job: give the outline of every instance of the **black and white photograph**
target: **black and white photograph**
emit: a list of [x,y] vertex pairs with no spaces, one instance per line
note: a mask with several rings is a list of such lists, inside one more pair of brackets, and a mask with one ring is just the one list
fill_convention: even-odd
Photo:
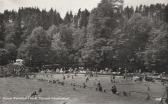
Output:
[[168,104],[168,0],[0,0],[0,104]]

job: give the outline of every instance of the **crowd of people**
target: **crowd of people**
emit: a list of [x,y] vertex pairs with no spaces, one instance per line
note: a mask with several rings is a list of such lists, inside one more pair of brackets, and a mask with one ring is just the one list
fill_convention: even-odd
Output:
[[[33,77],[29,78],[31,77],[28,75],[25,76],[26,79],[32,79],[30,78],[37,79],[40,81],[48,81],[49,84],[56,84],[63,87],[68,86],[70,89],[71,87],[73,91],[77,91],[78,90],[80,91],[81,88],[88,89],[95,89],[95,91],[102,93],[110,93],[118,96],[122,95],[125,96],[129,96],[131,95],[129,91],[121,91],[119,87],[118,89],[118,85],[119,83],[117,82],[119,77],[123,80],[133,80],[133,78],[128,78],[130,77],[134,77],[129,75],[124,75],[127,73],[121,74],[123,75],[119,75],[113,74],[109,75],[109,81],[111,84],[108,90],[104,85],[103,81],[99,80],[99,76],[102,76],[96,73],[100,72],[101,71],[94,72],[96,71],[92,70],[87,69],[85,72],[83,69],[79,70],[80,69],[74,69],[70,68],[67,74],[64,69],[58,68],[54,71],[54,72],[48,69],[48,70],[41,71],[41,73],[34,74]],[[38,90],[32,91],[29,97],[36,97],[40,95],[43,91],[43,88],[39,88]],[[73,81],[74,79],[78,79],[79,77],[77,76],[83,76],[80,78],[84,78],[84,81],[82,82]],[[37,78],[38,74],[44,75],[46,77],[38,79],[39,78]],[[57,74],[63,78],[59,77],[59,79],[57,79],[53,76]],[[150,86],[147,86],[147,92],[150,92]],[[150,95],[148,93],[147,98],[148,99],[150,99]],[[70,81],[68,84],[67,82],[70,80]],[[97,80],[92,80],[95,79]],[[91,83],[93,84],[88,84]],[[141,81],[140,79],[139,81]],[[122,84],[121,82],[120,84]],[[55,72],[57,73],[54,73]],[[82,72],[84,73],[81,73]],[[91,86],[92,85],[94,86]]]
[[[85,73],[82,78],[84,78],[84,82],[83,83],[79,83],[75,81],[72,80],[79,78],[77,76],[80,76],[81,74],[79,75],[78,72],[70,73],[72,74],[68,73],[68,74],[63,73],[61,74],[63,75],[59,74],[63,77],[59,79],[55,79],[53,75],[51,74],[47,74],[45,73],[43,74],[47,76],[45,78],[47,79],[37,79],[41,81],[47,80],[48,82],[48,83],[52,84],[56,84],[62,86],[71,86],[72,90],[77,91],[75,90],[80,90],[80,88],[89,89],[95,89],[95,91],[106,93],[110,91],[112,94],[119,95],[122,93],[120,91],[119,93],[116,83],[117,82],[115,77],[117,76],[113,75],[113,78],[112,76],[110,80],[111,82],[111,89],[107,89],[104,87],[103,86],[102,82],[99,80],[97,76],[94,76],[95,72],[94,74],[93,71],[88,71],[90,72]],[[96,83],[91,85],[95,85],[93,86],[89,86],[88,82],[89,83]],[[71,80],[70,83],[65,83],[70,80]],[[123,93],[124,97],[125,96],[128,95]],[[97,79],[95,80],[93,82],[93,79]],[[127,93],[126,91],[125,93]]]
[[[37,79],[40,81],[48,81],[48,83],[52,84],[56,84],[62,86],[71,86],[72,90],[77,91],[75,90],[80,90],[80,88],[89,89],[89,88],[94,89],[99,92],[105,93],[109,93],[109,91],[113,94],[117,95],[121,95],[126,96],[130,95],[130,92],[128,91],[120,91],[118,88],[117,82],[117,78],[120,77],[124,80],[132,80],[137,81],[137,79],[134,80],[133,75],[125,72],[126,73],[120,72],[116,73],[116,72],[114,73],[112,69],[107,68],[99,70],[95,68],[86,68],[82,67],[76,68],[68,67],[70,68],[60,68],[60,67],[53,70],[54,69],[47,69],[43,70],[39,73],[43,74],[48,77],[43,79]],[[110,89],[106,89],[103,84],[98,78],[99,74],[100,76],[102,74],[109,74],[109,79],[111,83],[111,87]],[[85,80],[85,81],[81,83],[73,82],[73,79],[77,79],[75,78],[79,75],[83,75]],[[30,97],[35,97],[39,95],[43,91],[42,88],[40,88],[36,91],[33,91],[30,95]],[[55,79],[53,75],[56,74],[62,75],[62,79]],[[70,84],[65,82],[69,79],[71,79],[72,82]],[[30,79],[30,76],[26,74],[25,77],[26,79]],[[88,82],[89,83],[95,83],[94,86],[89,86]],[[142,81],[142,77],[140,77],[139,76],[138,81]],[[147,91],[150,91],[150,87],[148,85],[147,87]],[[36,78],[36,75],[33,75],[33,78]],[[98,79],[95,81],[93,81],[92,78],[94,79]],[[37,74],[39,74],[38,72]],[[149,99],[149,96],[148,97]]]

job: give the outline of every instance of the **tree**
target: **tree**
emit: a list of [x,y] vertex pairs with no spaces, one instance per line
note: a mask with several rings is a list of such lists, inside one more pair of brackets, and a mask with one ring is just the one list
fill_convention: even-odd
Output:
[[81,15],[81,9],[79,9],[77,15],[74,15],[73,20],[73,26],[74,28],[78,28],[79,26],[79,19]]
[[165,13],[164,18],[165,16],[165,20],[168,24],[168,4],[167,4],[164,10],[164,15]]
[[13,43],[16,47],[20,47],[18,46],[20,45],[22,41],[21,36],[22,36],[22,32],[21,23],[20,16],[18,16],[10,23],[6,24],[5,29],[5,35],[6,35],[5,39],[5,43],[8,43],[6,44],[11,43]]
[[87,29],[86,28],[82,28],[80,29],[76,29],[73,33],[73,49],[78,50],[84,48],[84,46],[86,42]]
[[9,60],[9,52],[6,50],[1,48],[0,51],[0,65],[4,65],[8,64]]
[[130,19],[132,16],[134,12],[134,8],[132,6],[131,8],[127,6],[127,7],[124,8],[124,14],[126,17],[126,18]]
[[67,44],[65,42],[61,41],[61,35],[59,32],[57,33],[53,36],[52,44],[51,47],[52,47],[52,51],[51,56],[52,54],[51,61],[58,64],[66,65],[67,62],[68,64],[69,59],[68,58],[69,52],[65,44]]
[[5,36],[4,32],[5,32],[4,19],[4,17],[1,13],[0,15],[0,48],[3,48],[4,44]]
[[33,63],[36,63],[36,65],[41,65],[43,62],[44,64],[49,62],[49,61],[48,57],[50,52],[51,42],[49,35],[47,35],[47,33],[42,27],[39,27],[35,28],[32,32],[32,33],[28,39],[27,38],[27,42],[25,46],[26,47],[21,46],[23,47],[20,47],[25,49],[19,49],[23,51],[20,51],[20,57],[22,57],[28,62],[29,62],[31,58],[31,62]]
[[139,54],[140,53],[144,51],[149,38],[152,27],[152,23],[148,18],[144,17],[139,14],[134,14],[129,20],[124,28],[123,34],[122,34],[118,43],[118,44],[122,44],[120,45],[120,49],[118,51],[120,61],[124,63],[126,66],[124,67],[127,67],[131,66],[130,69],[136,69],[143,68],[143,63],[140,57],[138,56]]
[[53,25],[52,26],[51,25],[47,31],[48,34],[51,39],[53,39],[53,36],[57,34],[59,32],[59,28],[57,26]]
[[[106,55],[113,55],[110,53],[114,53],[112,51],[112,46],[108,43],[112,40],[111,39],[113,40],[114,32],[115,28],[117,28],[121,22],[120,20],[122,19],[121,12],[121,6],[123,5],[120,5],[116,2],[122,3],[122,1],[116,0],[118,1],[112,0],[102,0],[101,3],[99,3],[98,7],[92,10],[90,15],[89,18],[89,22],[87,28],[87,35],[85,47],[82,50],[82,55],[84,62],[93,63],[94,65],[101,66],[106,66],[106,65],[110,64],[111,56],[110,58],[106,58],[109,57]],[[108,50],[106,49],[111,48]],[[107,63],[109,64],[105,64],[106,63]],[[85,61],[86,60],[88,61]]]
[[72,44],[73,40],[72,33],[73,32],[72,29],[66,26],[60,26],[60,32],[59,30],[60,36],[60,41],[64,42],[66,47],[66,48],[71,49],[72,48]]
[[9,56],[8,56],[10,61],[14,61],[13,62],[16,60],[17,56],[17,48],[15,44],[11,43],[7,43],[6,45],[5,43],[5,48],[8,52]]
[[103,50],[102,49],[102,45],[103,47],[105,43],[106,45],[106,40],[102,38],[101,39],[93,40],[93,38],[89,38],[85,44],[86,45],[82,50],[81,48],[81,53],[82,63],[85,63],[85,65],[90,66],[99,66],[99,68],[102,64],[101,62],[105,61],[104,60],[103,53],[102,55]]
[[92,10],[92,11],[89,18],[88,31],[88,35],[94,36],[96,38],[109,38],[113,30],[120,24],[122,17],[120,10],[121,10],[116,3],[121,1],[117,0],[102,0],[101,2],[96,9]]
[[168,35],[167,26],[164,25],[166,24],[162,24],[161,27],[157,28],[156,27],[152,29],[151,34],[150,32],[151,36],[150,34],[148,45],[147,43],[145,51],[142,54],[142,58],[144,61],[144,63],[146,67],[146,69],[151,70],[155,70],[159,72],[165,71],[167,70],[164,70],[168,68],[167,64],[168,60],[167,55],[168,49],[167,51],[168,44],[168,40],[167,40]]
[[73,37],[73,46],[72,44],[73,49],[72,47],[73,51],[71,54],[71,58],[72,56],[73,58],[74,63],[80,63],[78,64],[82,63],[81,57],[82,55],[81,56],[82,50],[85,46],[86,40],[87,30],[84,26],[83,28],[79,29],[81,28],[76,29],[73,33],[72,35]]
[[85,10],[80,13],[79,23],[78,24],[79,28],[86,27],[87,27],[90,13],[89,12],[86,8]]
[[68,13],[70,12],[67,12],[64,18],[64,24],[70,24],[72,21],[73,17],[72,12]]
[[58,25],[63,22],[62,21],[62,20],[59,13],[55,10],[54,10],[51,8],[48,13],[48,15],[46,14],[44,14],[48,16],[48,18],[49,26],[54,25]]
[[18,48],[22,42],[23,41],[22,38],[21,38],[23,33],[22,29],[21,18],[19,14],[16,18],[14,26],[15,35],[14,39],[15,37],[14,42],[14,43],[16,46]]
[[146,67],[149,69],[160,69],[164,70],[168,67],[166,63],[168,62],[167,55],[167,21],[167,9],[168,5],[162,4],[141,5],[136,7],[135,11],[133,7],[128,7],[123,8],[123,0],[101,0],[97,7],[90,11],[86,9],[84,10],[79,9],[77,14],[73,15],[71,11],[66,13],[65,17],[62,19],[59,13],[55,10],[51,8],[49,11],[42,9],[29,7],[23,8],[19,8],[18,12],[14,11],[5,10],[4,13],[0,14],[0,47],[8,51],[8,60],[14,60],[18,57],[19,58],[25,59],[27,65],[30,65],[32,63],[37,63],[33,65],[39,66],[43,63],[46,64],[53,63],[51,64],[57,63],[65,65],[66,64],[72,64],[76,63],[84,65],[89,65],[101,67],[110,66],[117,68],[121,67],[129,69],[137,69]]

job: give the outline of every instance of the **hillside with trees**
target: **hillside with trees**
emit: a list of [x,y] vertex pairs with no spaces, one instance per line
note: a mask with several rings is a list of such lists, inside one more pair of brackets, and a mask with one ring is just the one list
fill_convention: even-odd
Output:
[[118,68],[131,70],[132,71],[140,69],[144,71],[150,71],[154,70],[159,71],[167,71],[168,67],[168,5],[164,4],[140,5],[135,8],[131,7],[123,7],[123,0],[101,0],[97,7],[90,11],[86,9],[84,10],[79,9],[77,14],[74,14],[69,10],[63,19],[58,12],[52,8],[48,11],[37,8],[21,8],[17,11],[11,10],[13,11],[5,10],[4,13],[0,13],[0,65],[5,65],[15,61],[17,58],[25,60],[25,66],[41,66],[45,64],[75,65],[82,66],[97,67],[99,68],[110,67],[114,69],[118,69]]

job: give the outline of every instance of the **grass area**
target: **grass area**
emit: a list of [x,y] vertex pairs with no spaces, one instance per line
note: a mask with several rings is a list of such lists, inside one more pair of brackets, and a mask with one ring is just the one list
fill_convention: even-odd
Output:
[[[116,84],[118,91],[122,94],[118,95],[114,95],[110,90],[113,83],[110,82],[110,76],[101,76],[90,78],[88,83],[87,81],[87,85],[89,88],[85,89],[77,86],[75,91],[73,90],[73,86],[71,86],[71,83],[75,83],[78,85],[82,85],[83,81],[84,83],[86,78],[82,75],[75,76],[73,80],[71,77],[64,80],[63,80],[63,76],[60,74],[56,74],[52,75],[52,77],[49,75],[38,74],[35,78],[28,79],[20,78],[1,78],[0,81],[0,96],[3,97],[25,97],[30,96],[30,94],[34,91],[40,89],[38,88],[42,88],[42,94],[41,92],[39,96],[49,98],[47,97],[65,98],[69,98],[69,100],[46,100],[48,101],[40,100],[10,100],[8,101],[4,100],[0,100],[0,104],[63,104],[63,102],[67,102],[67,104],[157,104],[159,103],[154,100],[156,96],[157,97],[161,97],[165,91],[164,86],[162,86],[160,82],[154,82],[156,83],[148,82],[135,82],[130,80],[126,80],[119,78],[116,79]],[[99,80],[104,88],[102,89],[106,89],[106,92],[99,92],[95,90],[95,85]],[[49,83],[45,80],[51,80],[55,79],[55,80],[59,79],[61,81],[64,81],[65,85],[63,86],[56,84]],[[132,92],[130,96],[123,96],[122,92],[124,91],[128,92],[131,91],[135,91],[137,92]],[[147,96],[145,93],[140,93],[142,92],[148,92],[152,96],[150,100],[146,100]],[[146,90],[148,85],[150,87],[150,91]],[[39,79],[45,79],[44,81],[38,80]]]

